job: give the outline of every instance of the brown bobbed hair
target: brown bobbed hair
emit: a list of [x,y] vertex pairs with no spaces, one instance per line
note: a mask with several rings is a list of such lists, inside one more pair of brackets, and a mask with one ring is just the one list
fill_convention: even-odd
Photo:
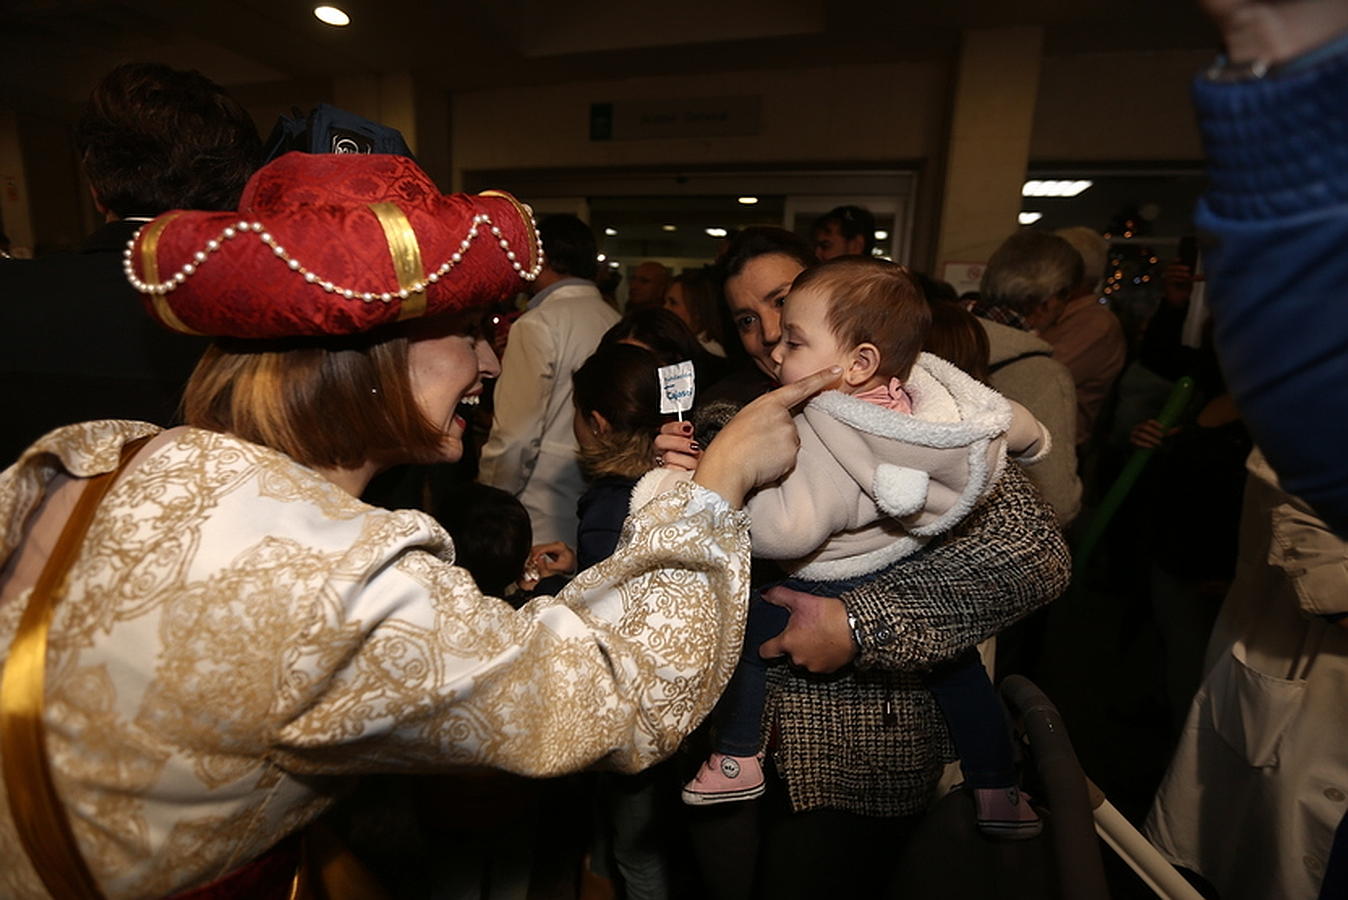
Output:
[[417,402],[411,382],[408,350],[411,340],[454,334],[482,337],[483,312],[477,309],[399,323],[358,335],[263,341],[219,338],[208,347],[187,383],[183,403],[183,419],[191,426],[232,435],[279,451],[309,467],[356,468],[370,461],[385,464],[438,461],[443,433],[425,417]]
[[885,260],[861,257],[841,257],[805,270],[793,281],[792,292],[808,289],[821,293],[828,303],[827,322],[834,335],[844,346],[853,347],[865,342],[875,344],[881,356],[877,375],[906,380],[926,341],[931,324],[930,308],[915,280],[904,267]]
[[975,316],[957,302],[941,300],[931,301],[931,327],[924,349],[931,354],[943,358],[981,382],[987,383],[989,378],[990,346],[986,331]]

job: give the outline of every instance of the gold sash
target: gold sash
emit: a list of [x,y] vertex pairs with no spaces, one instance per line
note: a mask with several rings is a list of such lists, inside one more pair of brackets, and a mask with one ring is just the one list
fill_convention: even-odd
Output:
[[46,751],[43,718],[46,654],[52,613],[99,503],[133,455],[149,438],[142,438],[125,445],[118,468],[89,479],[84,488],[45,565],[35,583],[0,677],[0,752],[3,756],[3,777],[16,829],[34,867],[53,897],[74,900],[101,900],[102,895],[77,845],[66,812],[54,784]]

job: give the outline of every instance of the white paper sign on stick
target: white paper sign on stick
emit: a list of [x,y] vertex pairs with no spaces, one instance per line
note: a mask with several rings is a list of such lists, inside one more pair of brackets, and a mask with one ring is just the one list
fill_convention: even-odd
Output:
[[682,413],[692,408],[695,391],[695,375],[692,361],[684,361],[671,366],[661,367],[657,371],[661,392],[661,409],[661,414],[676,413],[682,422]]

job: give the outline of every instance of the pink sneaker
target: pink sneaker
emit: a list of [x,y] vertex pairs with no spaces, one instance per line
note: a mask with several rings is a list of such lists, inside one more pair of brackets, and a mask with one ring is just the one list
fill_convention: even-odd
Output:
[[695,778],[683,787],[682,799],[685,804],[697,806],[753,799],[762,795],[765,790],[765,781],[761,759],[756,756],[741,757],[712,753],[699,769]]
[[1042,830],[1042,822],[1019,789],[1014,786],[1006,788],[974,789],[978,829],[986,836],[1012,840],[1028,839],[1038,836]]

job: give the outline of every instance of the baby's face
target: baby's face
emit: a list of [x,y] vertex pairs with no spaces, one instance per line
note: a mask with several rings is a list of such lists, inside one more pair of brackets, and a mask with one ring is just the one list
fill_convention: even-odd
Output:
[[788,293],[782,313],[782,339],[771,351],[778,379],[783,384],[795,382],[822,369],[836,365],[846,369],[850,361],[850,348],[842,347],[827,323],[828,300],[819,292],[808,287]]

